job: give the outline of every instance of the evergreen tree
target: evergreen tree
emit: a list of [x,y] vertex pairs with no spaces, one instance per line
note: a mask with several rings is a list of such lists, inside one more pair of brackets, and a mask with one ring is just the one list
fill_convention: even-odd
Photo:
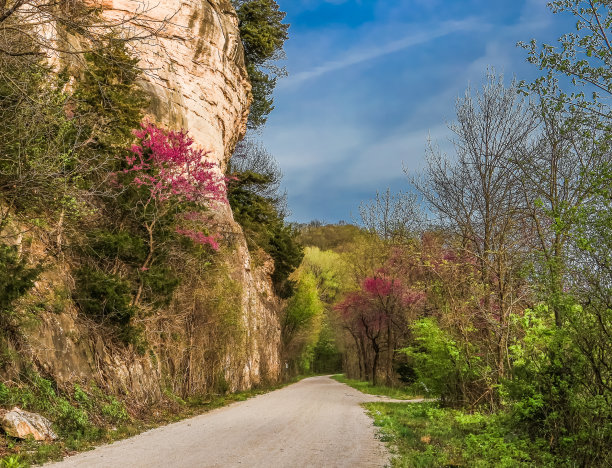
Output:
[[148,103],[148,98],[137,82],[141,75],[141,71],[137,65],[138,60],[129,54],[123,41],[112,39],[99,50],[85,54],[85,68],[82,76],[77,82],[72,99],[82,143],[83,150],[81,154],[83,163],[92,165],[91,169],[99,169],[100,174],[106,173],[114,167],[134,139],[132,132],[139,127],[143,117],[143,111]]
[[285,69],[275,66],[273,62],[282,58],[284,54],[283,49],[284,42],[288,39],[288,33],[289,25],[283,23],[286,13],[281,11],[275,0],[233,0],[239,19],[239,28],[244,48],[248,74],[252,85],[253,101],[248,123],[249,128],[254,129],[258,128],[265,124],[269,113],[274,109],[272,94],[278,78],[286,74]]
[[272,156],[262,147],[249,140],[245,140],[238,145],[229,167],[228,200],[232,208],[235,220],[243,227],[249,248],[253,251],[260,247],[274,259],[275,269],[272,278],[277,293],[282,297],[289,297],[293,292],[293,284],[288,277],[299,265],[303,256],[303,250],[298,240],[298,231],[285,223],[285,196],[279,193],[279,187],[282,174]]

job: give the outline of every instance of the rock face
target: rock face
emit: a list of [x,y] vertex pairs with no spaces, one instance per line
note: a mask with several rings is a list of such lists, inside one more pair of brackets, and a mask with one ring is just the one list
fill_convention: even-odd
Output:
[[[152,98],[151,114],[155,120],[175,129],[188,129],[198,146],[209,152],[207,156],[223,170],[238,140],[244,136],[251,99],[251,89],[244,61],[244,54],[238,28],[238,18],[230,0],[165,0],[138,14],[132,24],[145,25],[144,29],[156,27],[160,30],[156,40],[135,42],[135,52],[143,68],[147,70],[145,86]],[[233,343],[237,347],[227,353],[223,367],[224,378],[232,390],[247,388],[264,380],[277,380],[280,374],[279,348],[280,344],[280,328],[278,318],[278,303],[273,292],[270,279],[272,271],[269,264],[254,268],[240,227],[234,222],[229,206],[218,206],[217,218],[223,232],[230,232],[233,239],[233,251],[227,258],[233,280],[240,284],[243,334],[242,342]],[[109,0],[104,3],[105,16],[113,20],[129,18],[142,7],[142,2],[130,0]]]
[[209,151],[211,159],[223,165],[230,156],[236,143],[246,130],[251,87],[244,63],[244,55],[238,29],[238,19],[230,0],[163,0],[143,9],[143,2],[130,0],[111,0],[103,2],[104,16],[114,21],[130,19],[135,28],[127,33],[133,35],[140,35],[148,30],[159,30],[157,37],[133,42],[136,56],[140,58],[140,66],[146,70],[145,88],[149,89],[152,100],[151,112],[155,119],[171,127],[188,129],[198,145]]
[[[219,206],[215,215],[218,231],[224,234],[228,246],[220,255],[226,271],[216,281],[227,289],[225,282],[235,288],[229,296],[205,298],[201,301],[196,296],[215,290],[215,285],[193,285],[194,304],[201,302],[205,304],[200,311],[178,304],[141,319],[139,323],[150,346],[144,354],[103,341],[95,325],[79,315],[74,305],[69,301],[58,311],[41,313],[36,328],[28,332],[27,357],[43,374],[52,377],[61,387],[70,388],[74,382],[95,382],[113,393],[129,395],[131,400],[144,404],[154,401],[166,390],[185,395],[214,391],[247,389],[254,385],[278,381],[281,371],[279,349],[280,345],[279,300],[274,294],[271,281],[271,263],[264,258],[254,265],[241,228],[234,222],[229,206]],[[112,20],[133,19],[130,34],[146,35],[146,31],[161,29],[158,37],[133,42],[133,52],[146,72],[144,86],[153,99],[149,117],[170,128],[188,130],[198,146],[210,152],[207,156],[223,170],[237,142],[245,133],[251,94],[238,29],[238,20],[230,0],[161,0],[143,12],[143,2],[128,0],[103,0],[103,15]],[[57,290],[71,291],[72,279],[64,274],[71,266],[59,264],[45,272],[36,287],[38,296],[53,296]],[[237,319],[230,324],[225,317],[233,306]],[[48,297],[47,303],[57,302],[58,298]]]
[[3,430],[10,436],[23,439],[31,437],[38,441],[48,441],[57,439],[57,436],[52,429],[50,421],[43,417],[37,414],[24,411],[16,407],[2,415],[1,423]]

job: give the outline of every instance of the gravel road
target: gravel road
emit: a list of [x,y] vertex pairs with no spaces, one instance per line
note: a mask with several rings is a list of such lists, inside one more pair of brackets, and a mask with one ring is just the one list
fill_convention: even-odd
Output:
[[137,436],[70,457],[61,462],[44,466],[63,468],[76,467],[99,468],[161,468],[246,467],[250,468],[313,467],[384,467],[388,461],[388,454],[383,444],[375,438],[375,430],[370,419],[358,404],[369,401],[391,401],[385,398],[367,395],[326,377],[315,377],[305,379],[293,385],[186,420],[146,432]]

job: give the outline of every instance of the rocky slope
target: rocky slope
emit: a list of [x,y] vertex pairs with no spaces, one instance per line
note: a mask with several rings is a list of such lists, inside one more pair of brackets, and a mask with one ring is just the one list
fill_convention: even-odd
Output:
[[[270,278],[271,262],[263,260],[254,266],[240,227],[233,220],[229,206],[219,206],[215,217],[218,231],[224,233],[226,246],[220,253],[224,259],[217,278],[208,279],[204,289],[224,291],[225,297],[207,297],[201,310],[186,311],[179,303],[139,320],[150,346],[145,355],[106,342],[95,325],[81,317],[70,300],[64,300],[60,291],[71,291],[71,278],[63,273],[70,267],[59,262],[38,280],[34,295],[48,306],[40,313],[37,324],[29,329],[26,343],[20,344],[30,359],[41,372],[54,378],[60,386],[68,388],[76,382],[95,382],[113,392],[127,394],[141,402],[154,401],[165,388],[184,395],[206,392],[219,387],[235,390],[245,389],[262,382],[276,382],[280,375],[279,346],[280,342],[279,301],[274,295]],[[251,95],[238,29],[238,19],[229,0],[164,0],[143,11],[143,3],[129,0],[112,0],[103,2],[104,16],[113,19],[130,19],[131,34],[146,35],[147,30],[158,30],[157,36],[133,42],[134,51],[146,73],[143,85],[153,98],[149,116],[157,122],[174,129],[187,129],[201,148],[223,169],[237,142],[245,132]],[[225,323],[224,313],[235,318],[232,323]],[[48,311],[50,304],[58,304],[53,312]],[[183,295],[200,293],[183,290]],[[224,335],[225,327],[235,332]]]

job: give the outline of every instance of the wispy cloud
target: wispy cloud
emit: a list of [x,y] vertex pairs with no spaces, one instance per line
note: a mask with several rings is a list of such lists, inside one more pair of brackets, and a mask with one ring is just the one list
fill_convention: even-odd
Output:
[[280,86],[285,87],[296,86],[308,81],[336,71],[373,60],[414,46],[423,44],[454,33],[474,30],[477,27],[482,28],[483,24],[474,18],[464,19],[465,20],[444,22],[434,28],[414,33],[397,40],[389,42],[381,46],[368,48],[353,52],[339,59],[330,61],[312,69],[296,73],[281,81]]

